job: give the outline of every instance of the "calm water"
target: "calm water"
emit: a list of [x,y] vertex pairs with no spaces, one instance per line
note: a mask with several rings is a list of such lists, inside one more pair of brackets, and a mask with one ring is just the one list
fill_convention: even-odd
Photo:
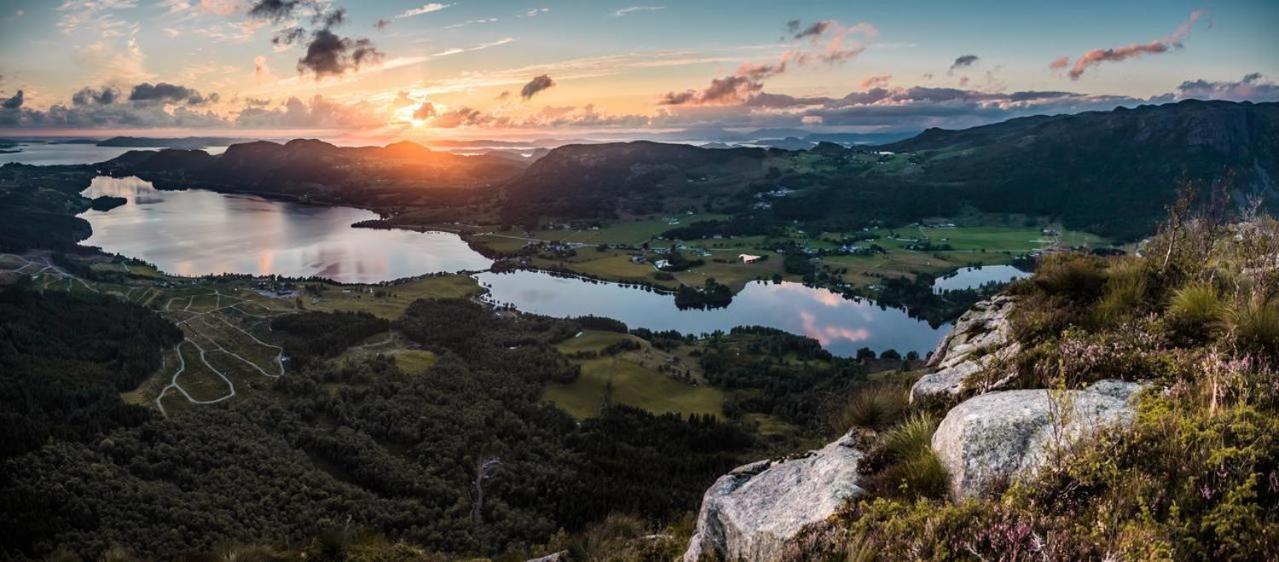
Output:
[[[22,151],[15,153],[0,153],[0,165],[11,162],[41,165],[86,164],[98,163],[112,159],[132,150],[160,150],[156,148],[104,147],[87,144],[68,144],[28,143],[14,147]],[[218,154],[226,150],[225,146],[218,147],[205,147],[205,151],[211,154]]]
[[934,292],[939,293],[952,290],[975,288],[990,282],[1009,282],[1013,280],[1028,277],[1032,274],[1010,265],[987,265],[987,266],[963,268],[957,271],[955,275],[949,277],[937,279],[934,283]]
[[431,273],[488,269],[492,262],[469,248],[462,240],[452,233],[350,228],[351,223],[378,218],[371,211],[342,207],[322,207],[267,200],[258,197],[226,195],[202,190],[160,191],[141,179],[97,177],[83,195],[91,198],[103,195],[123,196],[130,202],[107,212],[89,211],[81,216],[90,222],[94,233],[83,244],[151,262],[166,272],[189,276],[224,273],[275,274],[290,276],[320,276],[342,282],[376,282]]
[[678,310],[672,296],[616,284],[558,277],[542,272],[518,271],[500,274],[488,272],[477,274],[477,279],[491,291],[491,300],[503,304],[513,304],[518,310],[559,317],[594,315],[614,318],[634,327],[699,334],[745,325],[762,325],[812,337],[833,353],[845,356],[853,355],[859,347],[869,347],[878,352],[892,347],[903,354],[913,350],[923,355],[934,347],[950,326],[933,329],[927,323],[910,318],[903,310],[880,307],[868,301],[856,302],[824,289],[814,289],[795,283],[752,282],[725,308],[710,310]]

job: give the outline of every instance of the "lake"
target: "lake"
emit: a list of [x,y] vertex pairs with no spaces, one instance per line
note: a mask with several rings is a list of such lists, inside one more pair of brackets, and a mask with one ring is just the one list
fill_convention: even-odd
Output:
[[474,276],[490,291],[490,300],[500,304],[509,304],[522,311],[558,317],[594,315],[618,319],[633,328],[640,327],[655,330],[674,330],[688,334],[699,334],[746,325],[766,326],[812,337],[837,356],[852,356],[861,346],[880,351],[892,348],[904,355],[911,350],[923,355],[933,349],[951,325],[933,328],[923,321],[912,319],[903,310],[881,307],[868,300],[854,301],[828,290],[811,288],[797,283],[750,282],[728,307],[710,310],[679,310],[671,295],[652,292],[632,286],[567,277],[532,271],[518,271],[509,273],[484,272]]
[[[128,203],[109,211],[89,211],[80,215],[91,223],[93,234],[83,244],[153,263],[165,272],[187,276],[226,273],[323,277],[342,282],[371,283],[438,272],[484,271],[493,264],[452,233],[352,228],[350,224],[378,217],[370,211],[344,207],[325,207],[199,190],[173,191],[158,190],[142,179],[97,177],[83,194],[89,198],[107,195],[127,198]],[[497,274],[485,271],[474,276],[490,290],[490,299],[528,312],[561,317],[592,315],[615,318],[633,327],[701,334],[746,325],[766,326],[812,337],[837,356],[852,356],[860,347],[925,354],[935,346],[950,325],[934,329],[925,322],[910,318],[903,310],[881,307],[868,300],[847,300],[837,293],[793,283],[750,282],[727,308],[708,310],[678,310],[671,295],[656,293],[634,286],[564,277],[532,271]]]
[[[21,150],[15,153],[0,153],[0,165],[11,162],[40,165],[89,164],[107,161],[133,150],[147,150],[158,151],[158,148],[118,147],[102,147],[91,144],[50,143],[35,142],[33,143],[19,143],[16,148]],[[211,154],[219,154],[226,150],[225,146],[203,148],[203,150]]]
[[1031,273],[1023,271],[1011,265],[988,265],[962,268],[950,276],[936,279],[933,287],[934,293],[941,293],[947,291],[975,288],[991,282],[1005,283],[1022,278],[1029,277]]
[[253,196],[228,195],[202,190],[168,191],[154,189],[150,183],[136,178],[97,177],[83,194],[90,198],[107,195],[128,198],[128,204],[108,211],[89,211],[79,216],[90,222],[94,234],[82,244],[150,262],[169,273],[187,276],[226,273],[243,273],[259,275],[319,276],[346,283],[371,283],[438,272],[474,271],[488,269],[493,262],[472,250],[453,233],[351,228],[352,223],[379,218],[370,211],[344,207],[325,207],[269,200]]

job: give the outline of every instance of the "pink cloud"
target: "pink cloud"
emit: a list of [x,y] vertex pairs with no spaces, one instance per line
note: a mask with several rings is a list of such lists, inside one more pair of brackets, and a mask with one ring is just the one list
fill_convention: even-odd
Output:
[[[1086,52],[1075,60],[1068,73],[1072,80],[1078,80],[1089,68],[1105,62],[1118,62],[1145,55],[1160,54],[1183,47],[1184,40],[1188,38],[1192,28],[1206,13],[1202,10],[1192,11],[1187,20],[1178,26],[1173,32],[1161,39],[1143,43],[1105,49],[1093,49]],[[1049,66],[1054,69],[1065,68],[1069,62],[1069,57],[1061,57],[1052,61]]]
[[791,68],[819,62],[836,65],[852,59],[864,52],[868,45],[877,35],[878,31],[873,25],[863,22],[846,27],[833,20],[825,20],[795,34],[795,39],[808,38],[808,46],[800,45],[785,52],[777,62],[761,64],[743,63],[733,75],[712,79],[711,84],[702,90],[686,90],[682,92],[668,92],[658,101],[662,105],[728,105],[739,104],[749,100],[762,91],[765,79],[787,72]]
[[886,87],[893,76],[885,74],[886,75],[875,75],[867,77],[860,82],[860,87],[863,89],[869,89],[877,87]]

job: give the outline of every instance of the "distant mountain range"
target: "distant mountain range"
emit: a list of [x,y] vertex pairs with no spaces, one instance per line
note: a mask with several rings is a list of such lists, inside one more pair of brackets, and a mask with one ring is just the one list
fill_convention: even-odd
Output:
[[[566,219],[660,213],[694,208],[746,218],[759,224],[799,221],[820,228],[856,228],[874,221],[898,223],[970,212],[1033,215],[1061,220],[1066,226],[1128,240],[1149,233],[1174,198],[1179,184],[1229,178],[1228,193],[1237,203],[1256,196],[1272,207],[1279,198],[1279,104],[1185,101],[1180,103],[1068,115],[1028,117],[960,131],[930,129],[912,138],[874,147],[848,145],[854,136],[827,137],[845,142],[816,141],[815,135],[781,137],[778,141],[757,143],[788,148],[732,147],[726,143],[709,148],[647,141],[564,145],[534,159],[503,151],[470,156],[439,152],[408,142],[377,148],[344,148],[313,140],[236,144],[219,157],[196,151],[131,152],[98,167],[113,174],[135,174],[163,185],[287,195],[342,202],[393,212],[392,207],[440,202],[422,195],[423,190],[466,189],[466,205],[487,206],[506,222],[529,223],[547,217]],[[787,196],[763,201],[760,194],[784,186]]]
[[[959,131],[929,129],[914,138],[872,148],[821,143],[806,152],[752,149],[714,150],[646,142],[562,147],[551,152],[505,186],[504,215],[514,221],[542,215],[602,215],[667,211],[694,206],[771,221],[799,221],[837,228],[855,227],[874,220],[902,222],[971,211],[1053,217],[1070,227],[1122,238],[1135,238],[1150,232],[1185,180],[1209,184],[1215,179],[1230,177],[1229,193],[1237,203],[1255,195],[1273,205],[1279,198],[1279,104],[1188,101],[1172,104],[1069,115],[1030,117]],[[782,185],[796,193],[759,206],[757,193]]]

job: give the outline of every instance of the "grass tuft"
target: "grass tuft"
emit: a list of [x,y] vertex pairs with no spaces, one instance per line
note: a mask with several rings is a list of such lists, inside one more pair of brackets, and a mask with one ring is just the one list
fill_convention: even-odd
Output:
[[1218,291],[1211,283],[1197,282],[1184,286],[1173,293],[1168,309],[1173,325],[1183,334],[1201,338],[1207,336],[1220,324],[1226,311],[1226,307]]
[[1237,343],[1243,349],[1273,356],[1279,355],[1279,304],[1273,300],[1265,301],[1253,299],[1245,303],[1233,307],[1229,315],[1232,329]]
[[841,433],[852,427],[859,427],[880,430],[890,426],[899,419],[909,406],[907,392],[902,388],[888,383],[864,387],[851,396],[847,403],[837,409],[831,424],[836,432]]

